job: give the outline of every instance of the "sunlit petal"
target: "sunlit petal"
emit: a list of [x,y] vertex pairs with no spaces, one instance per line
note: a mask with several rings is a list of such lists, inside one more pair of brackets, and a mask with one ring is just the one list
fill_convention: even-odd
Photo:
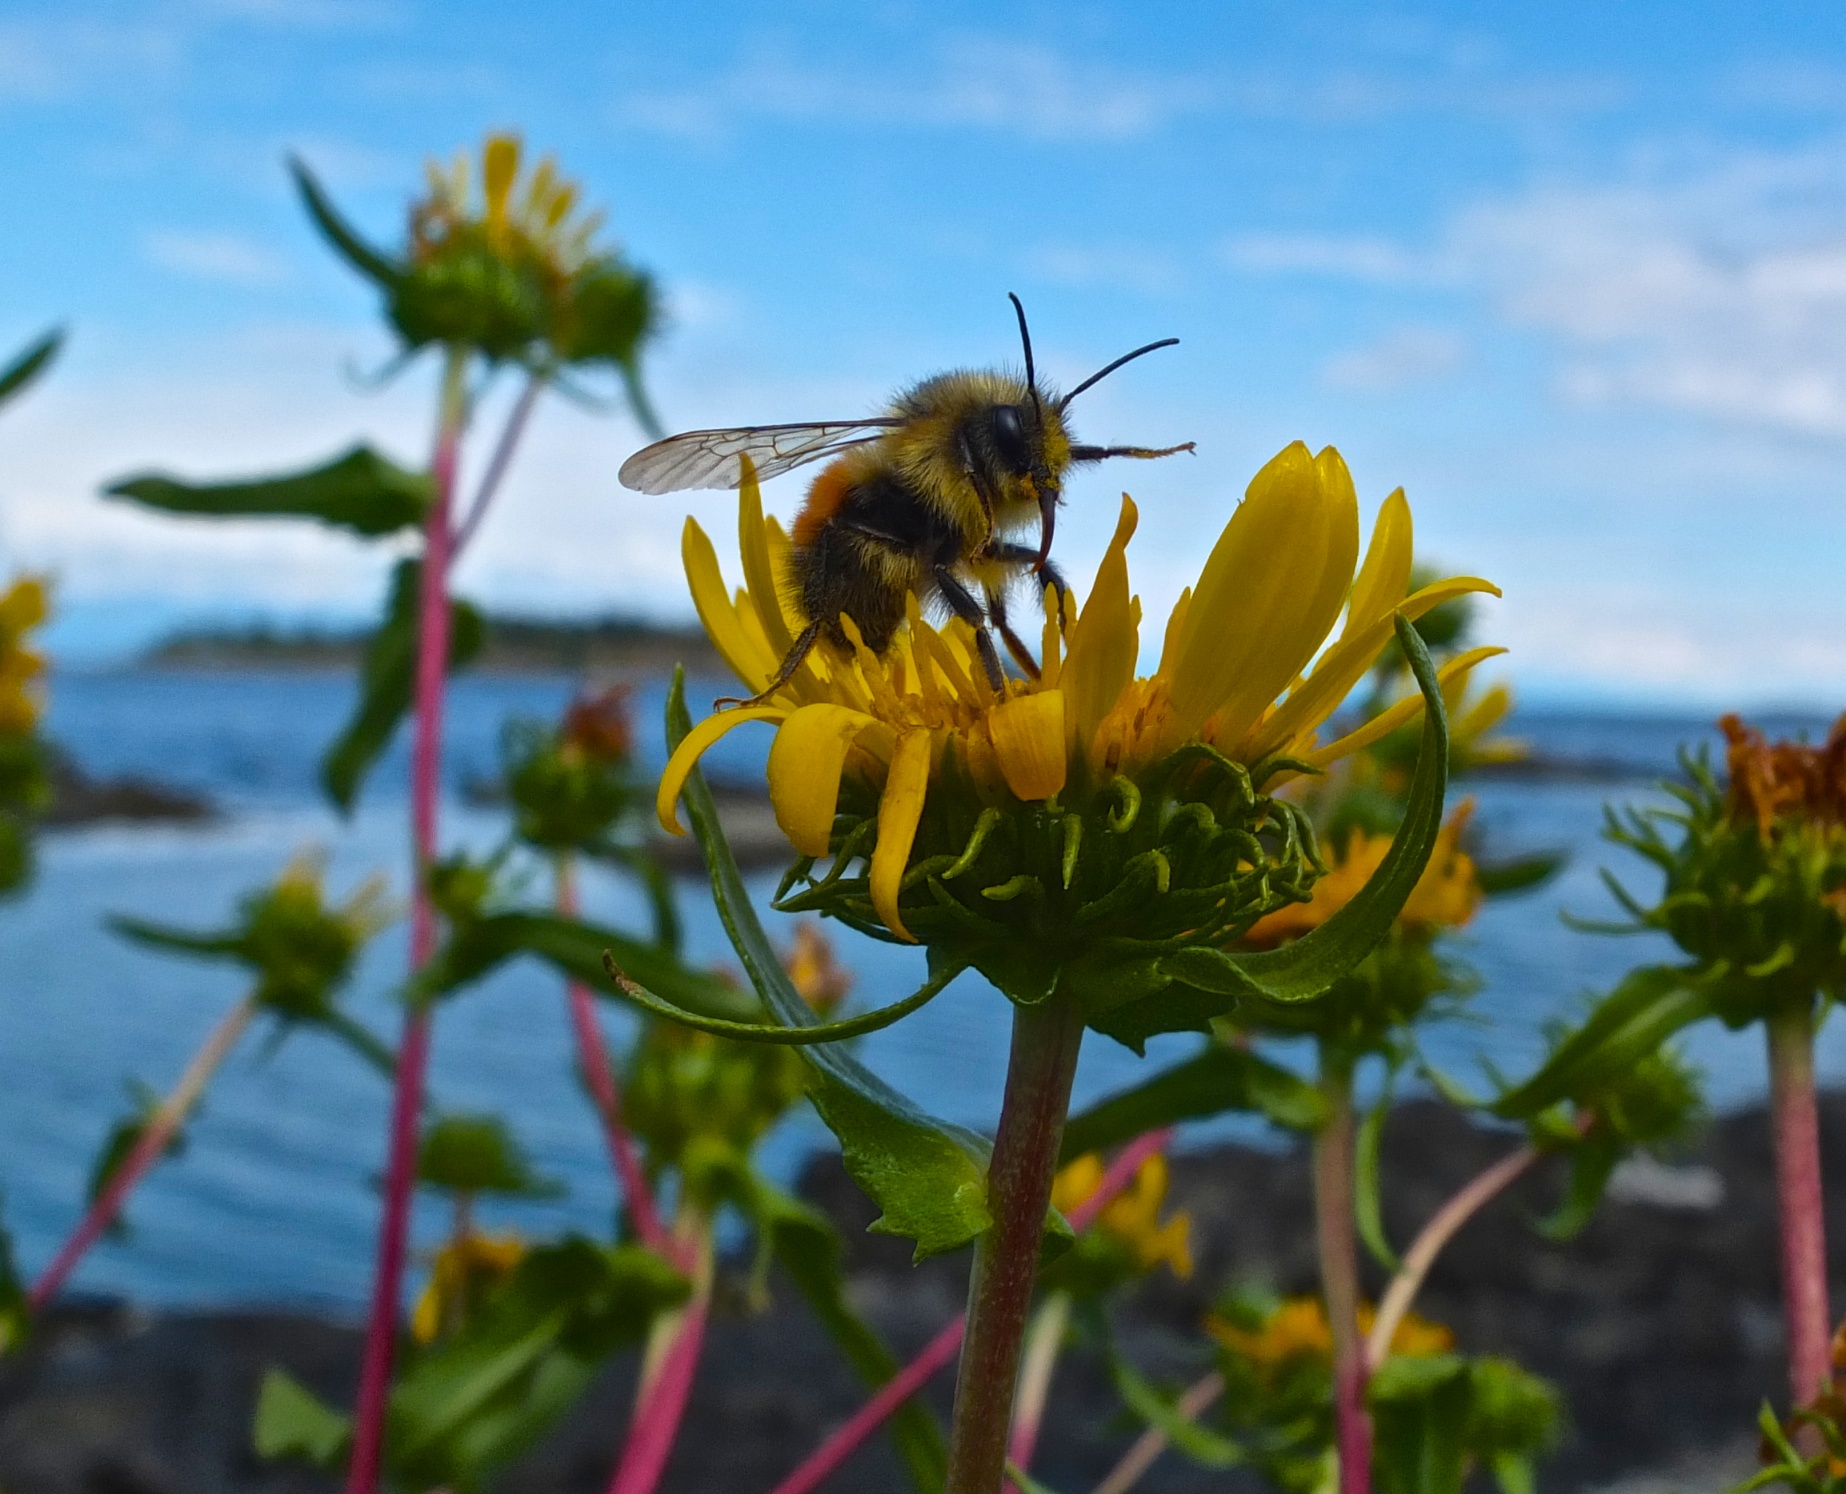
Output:
[[753,693],[763,688],[770,679],[778,661],[770,659],[744,628],[726,587],[712,543],[694,519],[687,518],[682,534],[682,558],[694,604],[709,639],[736,675]]
[[1065,698],[1065,720],[1070,746],[1088,747],[1099,725],[1133,677],[1139,649],[1138,630],[1132,615],[1126,547],[1136,528],[1138,514],[1134,503],[1124,494],[1117,529],[1098,570],[1096,580],[1071,635],[1068,653],[1057,682]]
[[828,852],[837,805],[840,780],[849,747],[863,730],[876,725],[875,717],[833,704],[812,704],[797,709],[782,722],[772,745],[768,762],[769,791],[778,824],[800,854],[819,857]]
[[988,716],[989,735],[1005,782],[1015,797],[1026,802],[1048,799],[1061,792],[1065,785],[1068,761],[1065,724],[1066,702],[1063,691],[1051,690],[1017,696],[997,706]]
[[[1419,692],[1398,702],[1359,728],[1325,746],[1300,754],[1313,767],[1322,767],[1375,743],[1404,725],[1419,718],[1424,708],[1423,698]],[[1463,675],[1485,660],[1506,653],[1503,647],[1481,647],[1469,651],[1445,663],[1438,672],[1438,681],[1444,684]]]
[[927,730],[916,730],[903,734],[897,741],[879,807],[877,841],[870,865],[869,881],[872,903],[889,930],[908,942],[916,942],[901,920],[898,903],[901,884],[925,801],[932,757],[931,736]]
[[1389,615],[1408,592],[1413,556],[1413,525],[1411,511],[1401,487],[1386,499],[1377,517],[1364,562],[1354,583],[1342,638]]

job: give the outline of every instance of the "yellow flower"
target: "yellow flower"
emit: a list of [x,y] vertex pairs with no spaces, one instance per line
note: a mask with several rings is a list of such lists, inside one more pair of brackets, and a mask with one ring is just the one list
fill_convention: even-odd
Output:
[[804,921],[796,926],[793,946],[784,956],[783,964],[796,989],[811,1008],[824,1015],[834,1009],[851,990],[853,976],[836,959],[831,942],[815,924]]
[[[1193,1269],[1189,1238],[1190,1218],[1185,1210],[1178,1211],[1163,1223],[1157,1218],[1168,1188],[1169,1174],[1165,1155],[1156,1152],[1141,1163],[1131,1184],[1100,1211],[1094,1226],[1126,1249],[1143,1272],[1165,1263],[1181,1279],[1189,1278]],[[1094,1195],[1106,1172],[1101,1157],[1091,1152],[1078,1158],[1059,1171],[1054,1182],[1052,1204],[1062,1213],[1068,1213]]]
[[[1399,916],[1399,926],[1422,932],[1468,924],[1476,913],[1483,897],[1472,859],[1459,845],[1475,808],[1472,799],[1459,804],[1446,820],[1424,872]],[[1251,947],[1269,948],[1299,938],[1328,921],[1358,894],[1389,853],[1392,838],[1353,828],[1326,876],[1316,883],[1309,901],[1285,906],[1259,920],[1244,937]]]
[[48,617],[47,587],[42,577],[26,576],[16,580],[0,596],[0,736],[29,734],[36,727],[42,706],[34,685],[46,666],[43,655],[27,646],[28,635]]
[[[1288,1364],[1303,1360],[1332,1361],[1332,1336],[1324,1305],[1318,1297],[1303,1296],[1284,1299],[1256,1329],[1245,1329],[1215,1314],[1206,1320],[1206,1330],[1226,1348],[1271,1376]],[[1392,1336],[1389,1354],[1410,1357],[1431,1357],[1452,1351],[1455,1337],[1448,1328],[1408,1312]],[[1362,1340],[1369,1335],[1376,1315],[1373,1306],[1362,1302],[1357,1313],[1357,1331]]]
[[471,1231],[449,1241],[435,1256],[427,1283],[414,1308],[411,1320],[411,1335],[418,1344],[429,1344],[446,1330],[458,1326],[468,1310],[515,1269],[528,1251],[524,1240],[515,1234],[496,1236]]
[[[676,834],[678,796],[697,759],[728,731],[755,720],[777,726],[767,771],[778,823],[804,857],[828,854],[844,778],[876,796],[876,838],[869,855],[869,895],[877,917],[898,938],[912,939],[898,905],[927,801],[940,789],[969,790],[987,807],[1030,805],[1082,811],[1127,780],[1132,790],[1183,749],[1207,748],[1239,770],[1287,756],[1321,768],[1412,718],[1419,704],[1395,709],[1355,733],[1323,744],[1318,731],[1394,635],[1393,613],[1415,618],[1447,599],[1496,587],[1475,578],[1448,578],[1406,596],[1411,563],[1411,514],[1400,490],[1384,503],[1361,566],[1357,498],[1344,462],[1330,446],[1316,456],[1296,442],[1261,469],[1167,624],[1160,664],[1152,676],[1136,677],[1142,608],[1130,591],[1126,552],[1138,515],[1125,496],[1118,528],[1081,611],[1068,602],[1062,617],[1047,587],[1040,677],[993,693],[978,662],[973,633],[958,620],[939,627],[923,619],[913,597],[907,622],[882,657],[871,653],[846,617],[851,654],[816,649],[769,700],[706,718],[685,738],[661,779],[657,808],[662,825]],[[778,522],[763,517],[759,490],[752,480],[740,492],[740,543],[746,587],[731,594],[705,532],[688,520],[682,548],[695,605],[714,645],[751,692],[764,690],[805,622],[791,603],[789,540]],[[1476,649],[1449,662],[1442,674],[1450,682],[1499,649]],[[1294,769],[1272,769],[1264,779],[1278,780]]]
[[[441,257],[449,249],[478,239],[503,260],[536,265],[565,280],[595,257],[594,239],[604,220],[600,211],[578,215],[579,187],[560,176],[554,158],[544,156],[521,183],[520,173],[521,140],[516,134],[502,133],[487,137],[477,166],[462,152],[446,168],[433,162],[427,167],[428,194],[413,206],[411,220],[411,256],[419,265]],[[478,199],[473,188],[478,175],[480,190]]]

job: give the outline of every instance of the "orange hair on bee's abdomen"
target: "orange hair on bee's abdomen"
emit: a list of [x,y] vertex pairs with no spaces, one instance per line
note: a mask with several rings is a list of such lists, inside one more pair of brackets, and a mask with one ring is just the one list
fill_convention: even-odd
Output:
[[815,478],[794,523],[792,539],[796,546],[805,548],[813,544],[821,531],[846,502],[853,485],[853,463],[846,457],[828,464]]

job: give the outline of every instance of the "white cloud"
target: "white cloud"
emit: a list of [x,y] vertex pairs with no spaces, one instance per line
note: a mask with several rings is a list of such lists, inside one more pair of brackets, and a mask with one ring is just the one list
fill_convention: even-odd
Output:
[[148,234],[144,243],[148,258],[158,266],[193,279],[247,286],[273,286],[288,280],[291,268],[286,258],[274,249],[239,234],[227,232],[179,230],[157,230]]
[[44,102],[64,99],[101,87],[146,86],[149,82],[172,75],[184,50],[176,29],[153,21],[106,22],[61,16],[0,22],[0,102]]
[[1202,78],[1156,74],[1074,59],[1041,43],[962,35],[936,42],[923,66],[906,70],[805,62],[783,52],[766,52],[707,83],[689,89],[634,90],[618,101],[618,122],[701,141],[722,138],[740,118],[762,117],[839,123],[1012,131],[1036,139],[1062,141],[1124,140],[1147,137],[1178,117],[1211,107],[1214,92]]
[[1836,140],[1785,153],[1755,151],[1636,169],[1616,181],[1552,181],[1460,211],[1423,247],[1369,235],[1246,234],[1225,245],[1226,262],[1242,271],[1336,278],[1413,289],[1447,288],[1482,299],[1502,326],[1541,334],[1557,352],[1556,388],[1573,403],[1663,410],[1807,436],[1846,437],[1846,163]]
[[1450,329],[1409,326],[1396,329],[1372,344],[1338,353],[1322,365],[1321,378],[1330,388],[1368,393],[1389,393],[1438,380],[1455,372],[1466,362],[1468,347],[1465,339]]

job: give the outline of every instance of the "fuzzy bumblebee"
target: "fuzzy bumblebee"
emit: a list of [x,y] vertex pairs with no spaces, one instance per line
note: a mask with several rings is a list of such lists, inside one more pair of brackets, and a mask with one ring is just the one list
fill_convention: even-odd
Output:
[[[1049,560],[1057,507],[1068,468],[1114,457],[1155,458],[1193,449],[1191,443],[1165,448],[1082,445],[1073,440],[1064,415],[1073,398],[1125,363],[1178,340],[1155,341],[1117,359],[1060,397],[1038,382],[1023,308],[1014,296],[1024,354],[1025,372],[955,371],[930,377],[902,393],[884,414],[867,420],[696,431],[662,441],[630,457],[619,473],[624,485],[650,495],[706,487],[732,488],[832,456],[812,484],[792,535],[795,598],[806,624],[761,700],[785,684],[821,639],[848,648],[847,620],[873,652],[883,653],[903,620],[910,594],[961,619],[975,630],[983,668],[996,692],[1004,688],[1004,671],[988,625],[998,632],[1021,670],[1036,678],[1039,666],[1007,620],[1008,585],[1028,573],[1064,592],[1063,578]],[[1036,519],[1037,544],[1027,542]]]

